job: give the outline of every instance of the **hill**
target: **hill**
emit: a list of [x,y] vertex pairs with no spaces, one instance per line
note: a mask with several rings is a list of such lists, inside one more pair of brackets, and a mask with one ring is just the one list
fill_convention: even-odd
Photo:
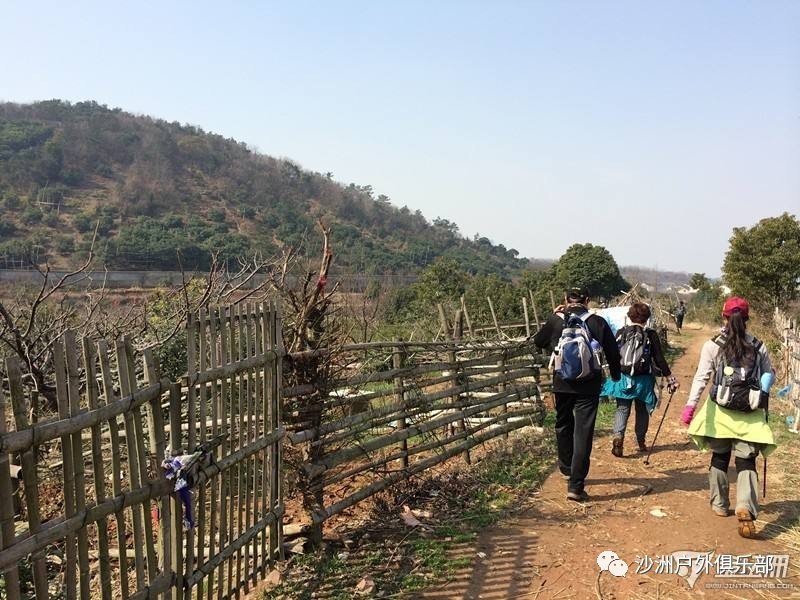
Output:
[[267,255],[287,245],[310,243],[309,252],[318,242],[313,230],[318,217],[334,227],[338,269],[365,273],[412,273],[441,256],[455,259],[471,273],[510,276],[529,264],[515,251],[484,238],[466,239],[448,219],[427,220],[420,211],[394,207],[386,196],[375,194],[370,185],[340,184],[329,174],[306,171],[293,162],[255,153],[242,143],[192,126],[132,114],[92,102],[72,103],[54,100],[25,105],[0,103],[0,268],[23,266],[31,258],[64,267],[81,260],[89,246],[95,225],[99,221],[99,256],[110,269],[177,269],[179,252],[185,268],[207,268],[212,251],[229,260],[254,251]]

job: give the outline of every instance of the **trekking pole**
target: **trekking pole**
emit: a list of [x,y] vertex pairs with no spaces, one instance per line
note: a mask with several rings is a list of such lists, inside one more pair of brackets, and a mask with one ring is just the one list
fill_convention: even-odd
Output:
[[656,441],[664,421],[670,405],[672,399],[674,395],[676,390],[673,390],[670,394],[667,402],[660,422],[655,435],[651,444],[651,446],[647,456],[644,461],[644,465],[649,465],[649,460],[655,446]]
[[[762,500],[766,499],[767,487],[767,458],[764,454],[763,466],[762,489]],[[765,406],[765,421],[768,423],[769,416],[768,397],[767,398],[767,402]]]

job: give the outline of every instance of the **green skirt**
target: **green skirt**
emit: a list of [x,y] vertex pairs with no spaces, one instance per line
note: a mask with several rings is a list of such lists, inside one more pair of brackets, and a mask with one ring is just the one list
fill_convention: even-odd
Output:
[[776,446],[772,432],[766,420],[765,411],[761,408],[749,413],[726,409],[718,405],[709,398],[697,411],[689,427],[688,432],[699,449],[704,450],[708,449],[706,438],[731,439],[741,440],[761,445],[761,451],[766,456],[775,450]]

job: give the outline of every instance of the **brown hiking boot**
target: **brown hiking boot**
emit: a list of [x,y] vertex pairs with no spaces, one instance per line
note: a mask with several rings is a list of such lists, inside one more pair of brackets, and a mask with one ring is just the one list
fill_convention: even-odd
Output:
[[738,532],[741,537],[748,538],[754,538],[756,535],[756,527],[751,513],[746,508],[736,508],[736,516],[739,522],[738,527]]
[[615,437],[612,441],[612,446],[611,453],[616,457],[623,457],[623,437]]
[[646,446],[646,441],[642,440],[638,440],[638,448],[640,452],[645,453],[648,451],[647,444]]

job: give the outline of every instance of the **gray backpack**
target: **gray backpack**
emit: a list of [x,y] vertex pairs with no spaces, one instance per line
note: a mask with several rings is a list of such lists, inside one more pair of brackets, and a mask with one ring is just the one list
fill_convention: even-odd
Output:
[[650,339],[647,328],[634,325],[630,325],[618,331],[617,340],[620,350],[620,364],[622,373],[632,376],[652,373],[652,356]]

